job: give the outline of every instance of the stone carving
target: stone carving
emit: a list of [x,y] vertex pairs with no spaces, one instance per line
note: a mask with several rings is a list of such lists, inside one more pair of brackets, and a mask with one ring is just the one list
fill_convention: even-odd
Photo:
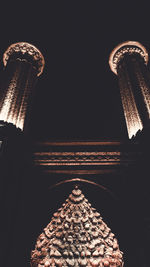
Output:
[[[134,65],[136,78],[142,93],[144,102],[147,110],[149,120],[150,118],[150,80],[147,81],[147,80],[145,76],[147,75],[143,75],[142,70],[141,70],[139,62],[134,61]],[[149,78],[149,74],[148,72],[148,76]]]
[[113,50],[110,55],[109,60],[109,64],[112,71],[117,75],[117,70],[118,64],[120,61],[124,56],[126,54],[132,55],[133,54],[140,54],[141,56],[144,60],[145,64],[149,63],[148,62],[148,53],[146,49],[143,45],[138,42],[132,41],[128,41],[120,44],[116,47]]
[[[24,129],[25,119],[32,90],[35,84],[37,77],[43,72],[44,66],[44,59],[41,53],[36,47],[31,44],[23,42],[19,42],[21,43],[17,43],[10,45],[4,54],[3,57],[4,66],[8,65],[5,70],[7,77],[7,79],[2,86],[3,87],[1,91],[0,98],[0,120],[5,121],[3,122],[11,123],[22,130]],[[7,65],[8,61],[10,64]]]
[[16,53],[27,54],[33,58],[33,59],[37,64],[37,68],[38,72],[37,76],[40,76],[42,73],[45,65],[45,61],[43,56],[41,52],[33,45],[26,42],[19,42],[14,44],[13,44],[9,46],[7,50],[5,52],[3,56],[3,60],[4,66],[6,66],[9,59],[12,54]]
[[134,136],[136,136],[137,132],[142,130],[143,129],[143,125],[136,103],[132,88],[132,86],[127,68],[124,63],[123,65],[118,67],[120,67],[118,71],[119,75],[118,76],[119,85],[120,89],[120,93],[126,121],[128,131],[128,135],[130,139]]
[[103,221],[101,216],[91,205],[82,193],[80,189],[76,186],[66,201],[58,211],[54,213],[51,221],[44,230],[44,232],[38,237],[35,248],[31,254],[31,266],[34,267],[59,266],[63,267],[68,266],[98,266],[102,267],[104,266],[123,267],[123,258],[122,253],[119,249],[119,246],[117,240],[111,230]]
[[149,75],[148,70],[146,66],[148,62],[148,53],[146,49],[143,45],[138,42],[132,41],[128,41],[120,44],[114,48],[110,55],[109,60],[109,64],[111,69],[118,77],[119,84],[122,103],[126,122],[128,133],[130,139],[136,137],[137,133],[139,134],[143,129],[147,125],[149,125],[150,111],[150,88]]

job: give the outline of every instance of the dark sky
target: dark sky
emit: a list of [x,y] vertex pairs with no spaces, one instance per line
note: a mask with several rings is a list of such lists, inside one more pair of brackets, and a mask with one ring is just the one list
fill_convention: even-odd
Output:
[[117,79],[113,73],[109,70],[108,60],[111,50],[119,43],[128,40],[132,40],[139,41],[150,50],[149,23],[149,8],[140,3],[125,5],[125,1],[83,1],[49,1],[46,6],[45,2],[38,1],[29,3],[20,1],[18,7],[6,2],[6,7],[2,8],[0,16],[1,38],[0,53],[1,57],[6,48],[12,43],[20,41],[26,41],[33,44],[40,49],[44,56],[46,63],[44,71],[37,84],[30,116],[29,133],[34,139],[93,139],[97,140],[105,138],[118,139],[122,139],[127,138],[126,127],[122,110]]

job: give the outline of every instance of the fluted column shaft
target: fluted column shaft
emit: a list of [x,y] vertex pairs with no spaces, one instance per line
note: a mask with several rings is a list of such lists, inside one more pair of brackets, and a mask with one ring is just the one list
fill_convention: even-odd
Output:
[[[27,109],[27,105],[30,99],[30,96],[31,90],[34,84],[36,79],[36,75],[35,71],[29,63],[25,61],[17,60],[15,61],[10,61],[5,71],[5,78],[8,80],[5,80],[4,86],[4,91],[2,97],[1,95],[0,108],[0,120],[10,123],[14,124],[18,129],[19,127],[22,131],[24,127],[25,117]],[[6,87],[7,89],[6,91],[5,89]]]
[[22,130],[24,129],[25,118],[27,112],[27,108],[30,101],[32,91],[38,76],[40,75],[43,70],[44,64],[44,59],[42,55],[39,50],[38,50],[33,46],[27,43],[18,43],[10,46],[6,51],[3,58],[5,67],[4,74],[4,78],[1,90],[0,99],[0,120],[9,123],[11,123]]
[[117,74],[119,83],[121,98],[125,117],[129,138],[136,136],[137,132],[142,130],[146,126],[149,124],[150,114],[150,74],[148,70],[146,65],[148,61],[148,56],[147,52],[144,47],[140,44],[136,42],[125,42],[115,49],[113,51],[110,57],[110,65],[112,70]]
[[[19,230],[24,218],[21,212],[24,207],[24,200],[28,201],[29,196],[33,181],[30,180],[30,171],[32,171],[32,157],[30,149],[30,141],[24,133],[24,129],[26,128],[27,112],[35,83],[37,81],[37,77],[42,73],[44,66],[44,58],[38,49],[32,45],[22,42],[23,43],[12,44],[6,51],[3,57],[3,61],[5,68],[3,74],[2,86],[0,88],[0,172],[1,176],[0,183],[0,203],[2,231],[1,238],[2,249],[1,250],[3,257],[1,261],[1,265],[6,266],[13,265],[18,264],[14,262],[16,252],[13,249],[19,239],[19,235],[14,236]],[[19,253],[24,253],[21,249],[22,245],[18,243]],[[17,258],[21,257],[19,254]]]

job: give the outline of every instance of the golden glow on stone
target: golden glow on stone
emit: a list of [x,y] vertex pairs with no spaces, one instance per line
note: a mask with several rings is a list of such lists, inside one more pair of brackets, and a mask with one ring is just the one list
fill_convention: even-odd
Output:
[[[24,119],[23,118],[25,114],[22,113],[20,108],[18,104],[18,108],[16,111],[17,99],[19,93],[16,89],[16,79],[18,78],[19,74],[19,72],[15,72],[13,77],[9,84],[5,97],[2,101],[1,105],[0,106],[0,120],[4,121],[5,122],[11,123],[22,130],[23,130],[24,123]],[[23,102],[24,98],[24,96],[22,100]]]
[[24,126],[25,117],[27,108],[28,95],[29,93],[27,90],[27,88],[24,88],[24,91],[20,93],[18,87],[17,89],[17,84],[16,82],[19,76],[19,71],[16,71],[13,76],[12,80],[11,80],[7,89],[6,95],[5,95],[4,99],[1,100],[0,111],[0,120],[4,121],[5,122],[11,123],[22,130],[23,130]]
[[50,223],[45,227],[43,233],[38,237],[35,248],[31,254],[31,266],[34,267],[59,266],[63,267],[72,266],[87,266],[91,267],[93,266],[102,267],[106,266],[123,267],[123,260],[122,253],[119,248],[118,242],[111,230],[104,222],[100,214],[91,205],[85,197],[80,189],[76,186],[66,201],[58,211],[54,213]]
[[[138,131],[142,131],[143,127],[143,118],[140,112],[140,108],[137,101],[138,92],[135,88],[139,87],[143,96],[143,99],[141,95],[141,106],[143,102],[143,100],[150,118],[150,96],[149,87],[148,87],[141,71],[140,64],[147,65],[148,61],[148,53],[146,49],[143,45],[138,42],[132,41],[127,41],[120,44],[114,48],[110,55],[109,60],[109,64],[111,69],[118,77],[119,84],[122,103],[127,127],[128,135],[130,139],[137,134]],[[143,61],[137,58],[131,57],[132,69],[129,67],[127,62],[123,60],[126,55],[133,56],[131,55],[140,55]],[[135,80],[133,84],[132,74]],[[122,64],[121,62],[122,59]]]
[[130,139],[134,136],[135,136],[138,131],[143,129],[143,124],[140,117],[136,104],[132,90],[131,83],[130,85],[129,78],[127,71],[124,77],[124,75],[121,71],[118,77],[119,77],[119,82],[121,98],[123,107],[124,113],[125,118],[127,127],[128,135]]
[[23,54],[27,53],[28,54],[33,57],[34,61],[40,62],[39,63],[39,67],[37,76],[40,76],[42,73],[45,65],[45,61],[43,56],[39,49],[37,48],[33,45],[26,42],[19,42],[17,43],[11,44],[7,49],[3,55],[3,62],[4,66],[6,66],[9,58],[13,53],[15,53],[19,52]]
[[117,65],[119,61],[121,56],[126,53],[132,54],[133,53],[137,53],[141,55],[143,57],[146,64],[148,63],[148,53],[146,49],[141,43],[134,41],[126,41],[116,46],[112,51],[110,55],[109,60],[110,69],[117,75]]
[[[29,96],[31,92],[30,92],[33,82],[32,84],[33,73],[28,72],[27,76],[23,78],[22,65],[18,65],[12,74],[11,73],[12,77],[8,84],[7,88],[4,88],[4,92],[2,92],[0,107],[0,120],[6,122],[11,123],[22,130],[23,130],[28,103]],[[10,57],[14,54],[19,53],[17,59],[24,62],[28,61],[29,56],[35,72],[36,70],[34,80],[37,74],[37,76],[42,74],[44,68],[45,62],[44,58],[41,52],[33,45],[26,42],[19,42],[9,46],[5,52],[3,56],[3,60],[4,66],[6,66]]]

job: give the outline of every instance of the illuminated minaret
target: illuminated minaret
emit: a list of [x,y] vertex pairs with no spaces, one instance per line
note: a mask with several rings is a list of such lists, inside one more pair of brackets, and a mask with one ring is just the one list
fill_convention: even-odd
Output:
[[27,194],[30,195],[29,190],[31,188],[32,181],[28,179],[30,171],[32,172],[32,162],[30,150],[30,142],[27,135],[24,134],[26,128],[27,110],[29,106],[35,84],[39,75],[43,72],[44,64],[44,58],[40,51],[34,46],[25,42],[21,42],[10,45],[3,56],[4,70],[2,74],[2,79],[0,89],[0,172],[1,176],[0,183],[0,203],[2,231],[1,237],[2,249],[2,254],[4,257],[2,264],[4,266],[10,266],[7,262],[9,257],[5,255],[13,255],[12,248],[8,243],[8,238],[13,240],[13,233],[15,233],[22,222],[21,217],[18,216],[19,212],[19,205],[18,198],[21,204],[23,199],[25,198],[24,193],[27,189]]
[[3,55],[3,62],[5,67],[4,74],[4,79],[1,90],[0,95],[0,121],[13,124],[18,128],[22,130],[24,129],[24,126],[27,109],[31,94],[32,91],[38,76],[43,72],[44,64],[44,58],[40,51],[34,46],[28,43],[24,42],[21,42],[10,45]]
[[119,84],[122,103],[126,122],[128,133],[129,138],[136,136],[137,132],[141,130],[149,125],[150,113],[150,74],[147,68],[148,58],[148,53],[144,46],[138,42],[132,41],[128,41],[120,44],[114,48],[110,55],[109,64],[111,69],[118,77]]

